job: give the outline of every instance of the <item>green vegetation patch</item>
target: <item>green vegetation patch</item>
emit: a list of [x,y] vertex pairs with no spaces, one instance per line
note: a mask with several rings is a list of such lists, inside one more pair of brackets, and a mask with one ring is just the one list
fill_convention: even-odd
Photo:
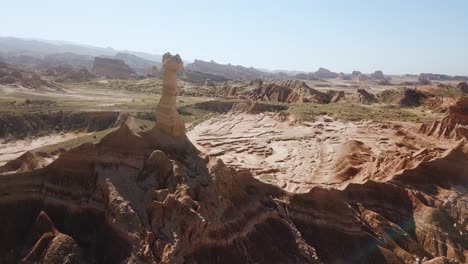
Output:
[[426,123],[434,121],[440,118],[440,115],[437,115],[426,110],[422,107],[412,108],[405,108],[389,105],[382,105],[378,104],[372,105],[363,105],[348,103],[338,103],[334,104],[293,104],[288,110],[302,121],[313,121],[317,116],[328,115],[342,120],[351,121],[371,120],[385,122],[385,121],[394,121]]

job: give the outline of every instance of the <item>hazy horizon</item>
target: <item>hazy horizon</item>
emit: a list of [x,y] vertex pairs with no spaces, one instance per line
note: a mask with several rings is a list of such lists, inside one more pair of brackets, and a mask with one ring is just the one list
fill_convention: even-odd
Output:
[[167,51],[180,54],[184,60],[191,61],[198,59],[264,69],[313,72],[322,67],[338,72],[348,72],[359,70],[366,73],[381,70],[386,74],[416,74],[427,72],[455,75],[468,75],[468,19],[466,15],[468,1],[424,1],[377,3],[373,1],[363,1],[357,4],[346,1],[295,1],[287,4],[267,1],[238,1],[234,3],[220,3],[216,1],[179,1],[175,3],[167,1],[135,1],[118,5],[113,1],[101,1],[97,3],[88,0],[75,3],[48,0],[39,2],[14,1],[2,4],[4,11],[0,19],[0,24],[9,25],[0,31],[0,35],[22,38],[64,41],[80,44],[124,50],[140,51],[155,54],[162,54]]

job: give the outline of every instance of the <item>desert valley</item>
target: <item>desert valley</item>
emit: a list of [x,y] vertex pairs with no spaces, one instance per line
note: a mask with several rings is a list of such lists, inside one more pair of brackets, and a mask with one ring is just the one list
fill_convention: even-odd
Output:
[[323,68],[313,72],[270,71],[200,60],[185,61],[178,55],[168,53],[161,55],[12,38],[0,38],[0,239],[0,263],[427,263],[468,263],[468,77],[432,73],[388,75],[378,69],[365,74],[357,69],[351,73],[336,72]]

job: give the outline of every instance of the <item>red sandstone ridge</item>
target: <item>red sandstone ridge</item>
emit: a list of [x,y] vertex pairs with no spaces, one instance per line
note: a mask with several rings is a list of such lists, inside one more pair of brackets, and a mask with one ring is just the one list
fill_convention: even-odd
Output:
[[441,137],[464,138],[468,139],[468,99],[460,99],[448,108],[448,116],[441,121],[436,121],[430,126],[423,125],[420,127],[420,131],[427,134]]
[[118,59],[103,58],[99,57],[95,57],[93,66],[92,73],[101,76],[105,76],[106,78],[117,79],[128,79],[132,78],[136,76],[135,72],[122,60]]
[[288,80],[290,81],[276,82],[272,82],[264,84],[262,82],[259,87],[252,92],[251,97],[254,100],[270,101],[291,103],[296,102],[306,102],[325,103],[329,103],[333,96],[325,93],[320,92],[314,89],[309,87],[305,82],[297,80]]

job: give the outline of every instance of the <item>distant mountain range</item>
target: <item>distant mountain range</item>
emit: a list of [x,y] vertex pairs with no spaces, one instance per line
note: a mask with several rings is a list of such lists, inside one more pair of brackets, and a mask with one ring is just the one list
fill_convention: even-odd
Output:
[[9,37],[0,37],[0,54],[11,56],[28,55],[36,56],[40,55],[44,56],[56,53],[73,53],[79,55],[85,55],[94,57],[101,56],[113,56],[119,53],[123,53],[132,54],[145,59],[160,62],[162,58],[161,55],[135,51],[122,51],[116,50],[110,47],[105,48],[86,45],[76,44],[66,42],[56,41],[38,40]]
[[30,70],[42,70],[63,65],[73,66],[74,67],[91,69],[95,57],[117,58],[123,60],[138,73],[144,73],[150,66],[161,66],[161,55],[130,51],[119,51],[109,47],[105,48],[84,45],[74,44],[66,42],[25,39],[9,37],[0,37],[0,56],[2,60],[10,64],[17,65]]
[[[117,59],[124,61],[132,70],[141,75],[146,75],[150,69],[160,68],[162,57],[160,54],[152,54],[144,52],[123,50],[125,51],[116,50],[110,47],[104,48],[78,44],[62,41],[56,41],[18,38],[12,37],[0,37],[0,60],[12,65],[16,65],[29,70],[45,70],[53,67],[62,66],[67,66],[77,68],[85,68],[89,70],[93,69],[94,58],[97,57]],[[198,81],[202,80],[201,76],[210,76],[215,79],[238,80],[269,79],[303,79],[308,80],[338,78],[347,79],[356,78],[354,73],[361,73],[358,71],[347,75],[343,73],[336,73],[324,68],[320,68],[315,72],[258,69],[251,67],[237,66],[229,64],[220,64],[213,61],[208,62],[200,60],[196,60],[192,63],[186,63],[185,69],[192,72],[191,76],[196,76]],[[468,77],[464,76],[451,76],[439,74],[432,74],[421,74],[424,79],[433,80],[466,80]],[[376,73],[380,73],[381,77],[376,79],[386,79],[379,70],[374,73],[368,75],[360,74],[359,80],[368,78],[375,79]]]

